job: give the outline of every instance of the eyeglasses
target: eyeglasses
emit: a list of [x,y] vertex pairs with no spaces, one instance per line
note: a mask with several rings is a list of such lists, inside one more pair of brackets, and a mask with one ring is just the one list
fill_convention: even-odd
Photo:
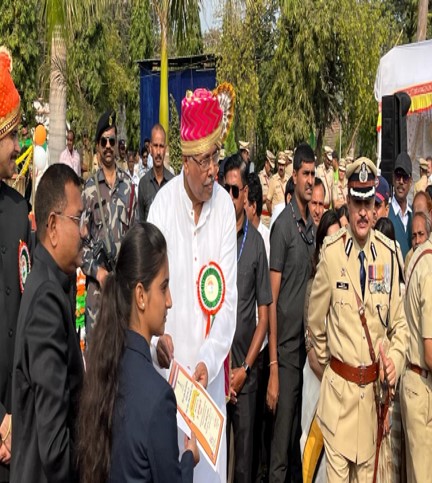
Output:
[[193,155],[189,156],[191,158],[199,165],[202,171],[207,171],[210,167],[211,164],[217,164],[219,159],[219,149],[216,149],[214,153],[210,155],[209,155],[204,158],[200,160],[196,159]]
[[53,214],[66,218],[67,218],[73,221],[81,228],[83,225],[85,217],[85,211],[80,214],[82,215],[78,216],[70,215],[59,212],[54,211]]
[[108,142],[109,142],[110,146],[113,147],[115,146],[116,142],[116,138],[114,137],[106,137],[102,136],[100,140],[100,143],[103,149],[104,148],[106,147]]
[[402,178],[403,183],[408,183],[409,179],[410,179],[410,175],[409,175],[402,171],[398,171],[394,173],[395,179],[397,181],[401,180]]
[[235,185],[225,184],[224,186],[229,195],[232,190],[232,194],[234,199],[238,199],[240,191],[242,191],[244,190],[246,186],[244,186],[241,188]]

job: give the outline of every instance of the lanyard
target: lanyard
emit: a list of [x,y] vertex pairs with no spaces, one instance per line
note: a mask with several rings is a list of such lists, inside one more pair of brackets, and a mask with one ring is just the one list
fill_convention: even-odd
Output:
[[238,263],[241,257],[243,250],[245,242],[247,236],[248,228],[248,220],[246,217],[246,223],[245,228],[241,245],[240,252],[237,259],[237,263]]

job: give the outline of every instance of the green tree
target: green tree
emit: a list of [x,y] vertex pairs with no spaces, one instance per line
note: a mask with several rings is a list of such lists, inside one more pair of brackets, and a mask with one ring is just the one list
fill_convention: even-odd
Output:
[[[370,120],[372,111],[376,114],[376,105],[373,101],[373,86],[380,57],[390,46],[395,33],[393,20],[383,9],[381,2],[371,2],[367,0],[329,0],[325,2],[316,2],[312,0],[286,0],[282,5],[279,21],[279,41],[274,55],[273,70],[277,73],[267,98],[272,124],[269,139],[271,144],[280,148],[309,139],[311,130],[316,131],[317,149],[320,153],[325,130],[335,118],[342,120],[349,137],[361,120]],[[372,24],[374,29],[363,26]],[[363,152],[372,156],[373,152]]]
[[57,161],[65,145],[65,136],[67,95],[67,41],[72,42],[78,26],[88,25],[94,18],[98,18],[100,12],[108,4],[108,0],[44,0],[42,9],[43,17],[46,27],[47,39],[50,50],[50,93],[49,97],[50,113],[50,120],[49,139],[51,161]]
[[174,170],[176,174],[180,173],[182,166],[182,153],[180,139],[180,124],[179,117],[174,97],[170,93],[170,119],[168,136],[170,140],[169,147],[169,153],[170,165]]
[[128,143],[137,149],[140,148],[140,116],[139,105],[140,101],[139,92],[139,68],[136,61],[152,57],[154,53],[155,37],[154,24],[154,20],[151,15],[150,0],[132,0],[132,7],[130,29],[130,36],[128,52],[128,63],[131,86],[131,90],[126,97],[126,127]]
[[38,4],[37,0],[29,0],[25,2],[18,2],[15,0],[2,0],[0,3],[0,45],[5,45],[11,52],[13,60],[13,68],[12,75],[15,83],[20,93],[23,113],[29,122],[33,117],[33,109],[32,104],[39,96],[39,89],[38,66],[40,65],[44,49],[43,43],[41,41],[41,30],[38,15]]
[[248,0],[244,1],[236,0],[226,0],[223,13],[222,32],[217,68],[217,74],[218,82],[228,81],[232,84],[236,93],[236,122],[233,131],[237,140],[241,138],[250,141],[254,141],[257,127],[257,114],[259,107],[259,90],[256,59],[256,37],[259,17],[263,14],[267,2],[263,0]]

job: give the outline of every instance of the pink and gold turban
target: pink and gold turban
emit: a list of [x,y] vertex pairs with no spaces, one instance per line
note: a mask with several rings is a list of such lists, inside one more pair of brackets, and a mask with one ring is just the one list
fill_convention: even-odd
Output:
[[232,86],[230,84],[224,83],[212,92],[206,89],[201,88],[194,91],[187,91],[186,96],[182,101],[181,108],[181,125],[180,132],[182,152],[186,156],[204,153],[210,149],[215,144],[220,147],[227,135],[232,122],[235,96]]

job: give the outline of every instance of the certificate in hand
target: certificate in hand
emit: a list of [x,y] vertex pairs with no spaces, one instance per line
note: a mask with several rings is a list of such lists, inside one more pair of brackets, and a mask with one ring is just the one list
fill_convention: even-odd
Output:
[[225,423],[225,417],[204,388],[194,380],[187,370],[174,360],[172,363],[168,381],[173,388],[176,398],[178,411],[188,426],[195,434],[201,450],[213,468],[216,468],[220,450],[221,440]]

